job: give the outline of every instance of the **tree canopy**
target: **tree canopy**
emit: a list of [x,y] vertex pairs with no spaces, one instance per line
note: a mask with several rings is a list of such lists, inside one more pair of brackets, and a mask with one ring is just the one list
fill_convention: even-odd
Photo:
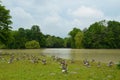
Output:
[[82,31],[81,30],[77,28],[73,28],[73,30],[69,32],[69,33],[71,40],[71,47],[74,48],[75,48],[79,45],[75,43],[78,42],[78,37],[75,35],[79,34],[77,33],[82,34]]
[[114,21],[99,21],[101,22],[96,22],[89,27],[84,33],[84,40],[83,38],[84,42],[84,47],[87,48],[120,48],[120,41],[119,43],[120,37],[120,22]]
[[10,32],[11,26],[10,26],[12,23],[10,13],[11,12],[4,7],[6,6],[2,6],[0,3],[0,43],[6,45],[6,48],[8,43],[9,45],[9,40],[11,36],[10,37]]

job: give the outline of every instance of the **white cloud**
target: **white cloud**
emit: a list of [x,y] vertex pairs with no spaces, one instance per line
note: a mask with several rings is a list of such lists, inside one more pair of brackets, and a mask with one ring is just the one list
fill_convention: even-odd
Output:
[[35,21],[31,14],[27,12],[23,9],[19,7],[14,7],[16,8],[12,8],[11,11],[12,19],[14,23],[15,21],[16,25],[17,23],[16,28],[18,24],[20,28],[21,27],[28,28],[29,26],[30,25],[35,24]]
[[75,8],[77,9],[69,9],[67,13],[68,13],[69,17],[70,15],[72,19],[71,24],[73,27],[77,27],[81,29],[82,30],[87,27],[88,27],[95,22],[98,21],[102,20],[105,16],[103,12],[102,11],[92,7],[80,6],[80,7]]
[[82,7],[75,9],[77,10],[71,10],[71,14],[76,17],[85,18],[99,18],[104,17],[104,13],[101,11],[97,9],[89,7],[84,6],[80,6]]

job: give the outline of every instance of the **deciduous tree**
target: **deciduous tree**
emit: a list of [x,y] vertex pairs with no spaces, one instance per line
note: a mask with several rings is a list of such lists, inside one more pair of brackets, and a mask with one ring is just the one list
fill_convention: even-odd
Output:
[[7,46],[8,46],[10,39],[11,36],[10,33],[11,26],[10,26],[12,23],[11,19],[10,12],[9,10],[5,8],[6,7],[1,5],[3,4],[0,4],[0,43],[5,44]]

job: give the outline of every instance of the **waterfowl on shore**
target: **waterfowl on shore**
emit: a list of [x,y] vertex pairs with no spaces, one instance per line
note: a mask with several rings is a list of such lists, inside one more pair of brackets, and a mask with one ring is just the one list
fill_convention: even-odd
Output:
[[46,59],[42,59],[42,64],[45,65],[46,65]]
[[66,61],[65,60],[61,60],[60,63],[61,65],[65,65],[66,63]]
[[68,69],[67,67],[69,66],[66,64],[62,64],[62,71],[63,73],[67,73]]
[[83,59],[83,63],[86,67],[90,67],[90,64],[88,60],[86,58],[84,61]]
[[113,61],[111,61],[108,63],[108,67],[111,67],[113,65]]
[[92,63],[95,62],[95,59],[92,59],[91,63],[92,61]]
[[8,63],[12,63],[14,59],[14,55],[12,55],[9,60]]
[[97,67],[101,67],[101,65],[100,60],[97,65]]
[[32,56],[29,58],[32,63],[38,63],[39,61],[37,57],[35,56],[30,55]]
[[38,60],[35,58],[34,58],[30,61],[33,63],[38,63]]

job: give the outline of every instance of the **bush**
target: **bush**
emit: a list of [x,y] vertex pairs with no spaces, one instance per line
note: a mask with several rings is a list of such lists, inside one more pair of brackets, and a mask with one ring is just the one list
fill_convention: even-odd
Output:
[[40,48],[40,46],[39,42],[35,41],[37,40],[34,40],[26,42],[25,47],[28,49],[36,49]]
[[0,43],[0,49],[5,49],[6,48],[5,44]]

